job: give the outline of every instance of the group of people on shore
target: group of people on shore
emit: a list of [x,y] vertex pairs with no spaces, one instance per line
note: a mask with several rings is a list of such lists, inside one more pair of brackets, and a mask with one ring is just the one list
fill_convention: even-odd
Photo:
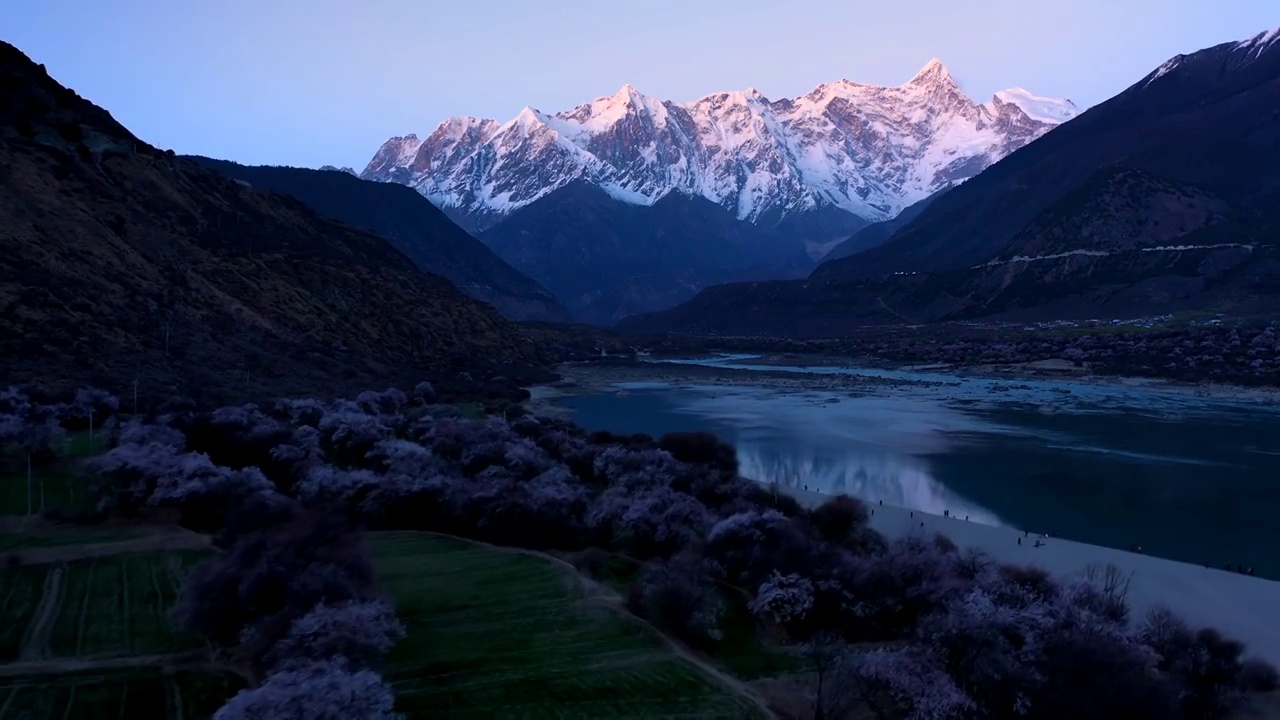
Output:
[[[1223,570],[1250,576],[1255,576],[1254,568],[1238,564],[1227,563],[1222,566]],[[1040,533],[1029,546],[1038,548],[1048,544],[1044,541],[1051,538],[1057,538],[1057,533]],[[1024,531],[1023,535],[1016,538],[1017,545],[1022,547],[1024,538],[1030,538],[1030,531]],[[1132,544],[1129,551],[1140,554],[1144,552],[1142,546],[1137,544]],[[959,519],[959,516],[952,515],[949,509],[944,509],[942,517],[947,518]],[[914,519],[914,511],[909,509],[909,518]],[[1204,568],[1211,568],[1210,563],[1204,563]],[[877,501],[879,506],[884,506],[882,499]],[[869,512],[873,517],[875,512],[874,508]],[[969,522],[969,516],[965,515],[964,520]],[[924,527],[923,520],[920,527]]]

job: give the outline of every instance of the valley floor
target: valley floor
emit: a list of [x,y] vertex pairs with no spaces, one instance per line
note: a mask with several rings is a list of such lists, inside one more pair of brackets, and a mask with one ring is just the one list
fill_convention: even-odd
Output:
[[390,593],[409,634],[390,653],[386,675],[394,686],[398,710],[411,717],[674,717],[727,718],[764,717],[766,712],[736,681],[673,646],[654,630],[628,613],[611,590],[585,581],[573,567],[547,556],[427,533],[375,533],[370,540],[382,587]]
[[[625,610],[614,590],[585,580],[572,566],[549,556],[426,533],[375,533],[369,540],[381,583],[409,631],[388,659],[387,677],[394,683],[398,710],[408,717],[560,717],[567,716],[749,718],[769,715],[749,686],[675,643]],[[244,678],[199,641],[172,630],[167,615],[193,564],[209,554],[208,537],[171,527],[139,525],[81,527],[54,525],[32,517],[11,519],[0,532],[0,700],[0,720],[34,717],[89,718],[112,717],[207,718],[244,684]]]
[[29,523],[9,523],[0,532],[0,547],[6,563],[0,574],[0,699],[0,719],[35,717],[86,718],[117,717],[207,717],[245,682],[231,667],[215,662],[210,650],[197,639],[174,631],[167,615],[190,568],[209,553],[207,538],[175,528],[135,526],[82,528]]

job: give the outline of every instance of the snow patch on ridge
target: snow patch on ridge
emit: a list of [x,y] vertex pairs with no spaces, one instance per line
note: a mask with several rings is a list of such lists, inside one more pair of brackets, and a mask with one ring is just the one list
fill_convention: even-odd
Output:
[[1050,98],[1034,94],[1030,91],[1020,87],[1016,87],[997,92],[994,96],[1002,102],[1017,106],[1033,120],[1050,124],[1062,124],[1080,114],[1081,110],[1069,99]]
[[1280,26],[1270,30],[1262,32],[1250,38],[1236,44],[1237,49],[1242,49],[1249,50],[1255,57],[1265,51],[1272,45],[1280,41]]

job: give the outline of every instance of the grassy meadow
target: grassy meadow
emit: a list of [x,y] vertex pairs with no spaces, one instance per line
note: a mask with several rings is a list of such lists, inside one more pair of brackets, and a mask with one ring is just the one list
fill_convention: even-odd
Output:
[[637,717],[742,718],[762,716],[756,704],[716,682],[708,673],[676,654],[667,643],[620,608],[611,592],[593,592],[573,569],[542,557],[421,533],[377,533],[370,539],[382,586],[391,596],[409,635],[390,653],[386,675],[394,685],[398,710],[412,717]]

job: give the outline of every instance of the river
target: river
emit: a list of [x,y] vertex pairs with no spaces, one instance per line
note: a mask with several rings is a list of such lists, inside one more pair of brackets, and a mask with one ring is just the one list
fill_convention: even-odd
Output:
[[[1268,394],[1207,395],[1158,384],[1132,384],[1072,379],[1006,380],[925,372],[838,367],[762,366],[742,355],[653,364],[655,380],[608,382],[554,400],[587,429],[655,435],[681,430],[711,430],[736,447],[743,476],[828,493],[846,492],[866,500],[1018,528],[1121,549],[1140,546],[1145,553],[1194,563],[1251,567],[1260,575],[1280,580],[1280,408]],[[680,365],[806,373],[804,387],[782,387],[737,376],[729,383],[678,377]],[[888,378],[903,384],[825,387],[821,376]]]

